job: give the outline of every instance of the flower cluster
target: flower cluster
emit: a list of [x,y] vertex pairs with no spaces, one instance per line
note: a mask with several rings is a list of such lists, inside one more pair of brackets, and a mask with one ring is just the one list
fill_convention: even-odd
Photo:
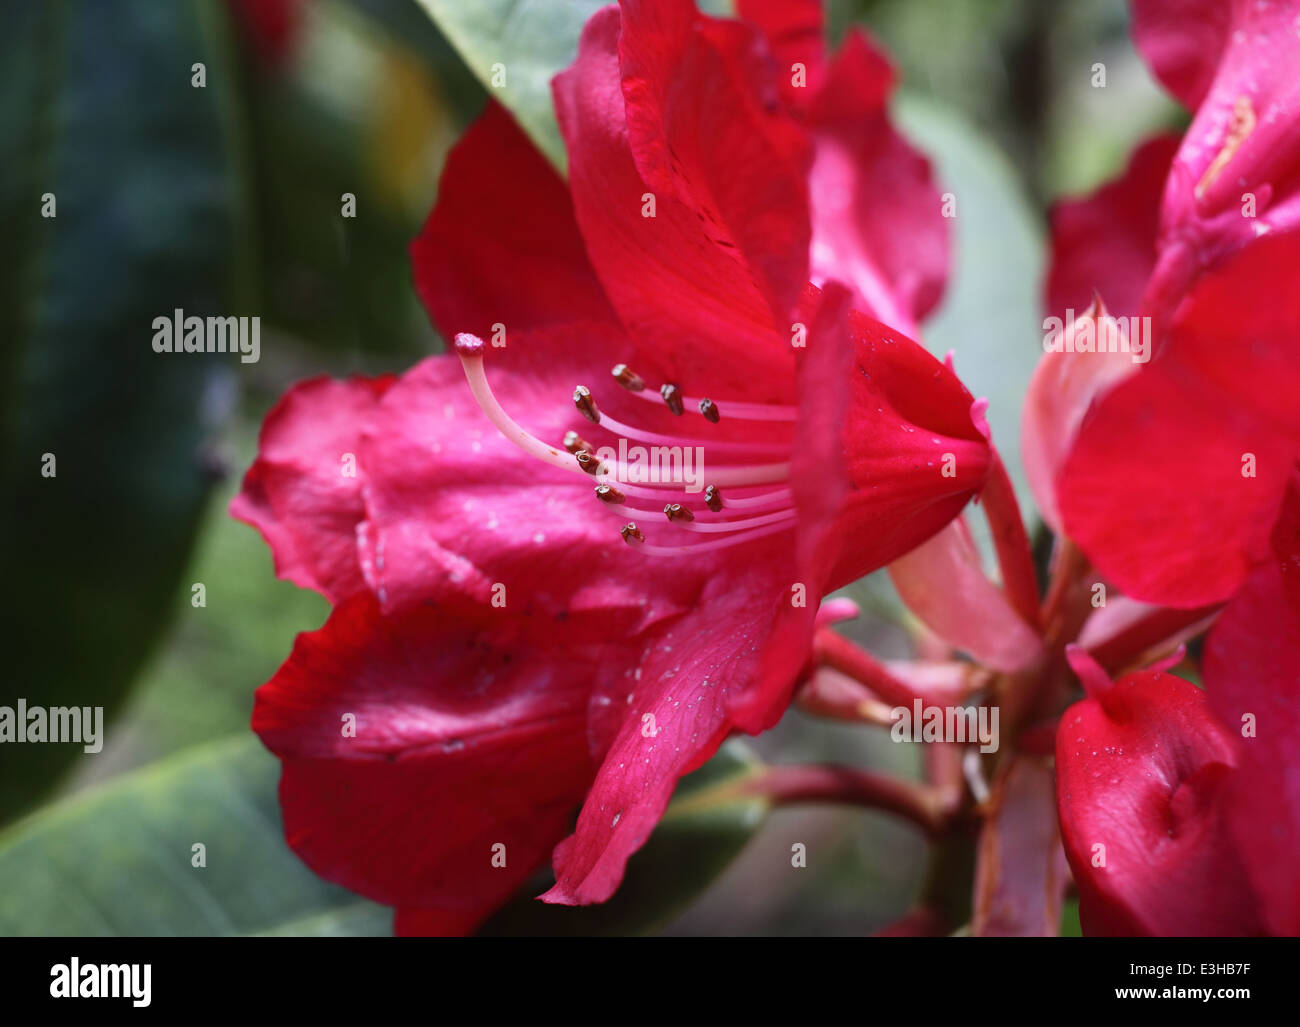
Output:
[[[270,412],[232,514],[263,532],[281,576],[324,594],[334,609],[258,692],[252,727],[283,763],[281,794],[288,843],[318,874],[396,909],[399,933],[469,933],[549,865],[548,903],[604,902],[667,808],[678,779],[706,763],[730,734],[769,729],[791,705],[857,723],[889,724],[891,704],[924,714],[979,698],[1000,713],[1000,742],[942,739],[928,746],[926,785],[856,779],[845,794],[910,816],[943,841],[977,836],[971,925],[979,933],[1054,933],[1070,876],[1086,931],[1109,933],[1300,933],[1300,777],[1300,360],[1297,90],[1300,4],[1135,2],[1135,39],[1158,77],[1196,113],[1187,134],[1144,144],[1118,182],[1055,209],[1048,312],[1088,311],[1062,331],[1122,335],[1149,318],[1149,363],[1118,346],[1051,346],[1025,396],[1023,461],[1043,518],[1058,538],[1043,596],[1008,472],[991,441],[982,402],[915,340],[942,295],[948,260],[947,220],[927,162],[889,124],[892,68],[859,31],[827,53],[819,0],[738,0],[733,20],[700,15],[691,0],[621,0],[593,16],[552,92],[568,163],[566,180],[492,101],[447,159],[435,207],[411,249],[416,290],[450,349],[396,376],[300,382]],[[844,606],[821,599],[883,566],[928,634],[926,658],[886,665],[831,629]],[[962,511],[977,498],[989,523],[1002,582],[988,577]],[[1203,689],[1169,671],[1211,622],[1202,660]],[[898,931],[953,929],[924,898]]]

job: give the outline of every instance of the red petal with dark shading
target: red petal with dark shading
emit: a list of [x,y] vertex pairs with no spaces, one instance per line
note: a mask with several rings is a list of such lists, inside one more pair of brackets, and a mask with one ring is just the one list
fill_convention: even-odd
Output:
[[473,934],[495,910],[498,904],[493,903],[487,908],[463,910],[426,909],[405,907],[397,909],[394,918],[394,934],[400,937],[461,937]]
[[1066,530],[1108,579],[1139,600],[1185,609],[1231,597],[1253,567],[1270,557],[1269,539],[1300,442],[1300,363],[1294,358],[1300,333],[1300,235],[1262,237],[1201,281],[1179,311],[1170,335],[1149,365],[1111,390],[1085,419],[1056,489]]
[[1145,284],[1155,265],[1160,205],[1170,164],[1179,145],[1180,137],[1169,135],[1149,139],[1134,151],[1122,175],[1086,197],[1061,201],[1052,207],[1050,270],[1046,285],[1046,307],[1048,314],[1062,318],[1068,308],[1080,314],[1092,304],[1094,291],[1100,294],[1108,311],[1114,316],[1125,317],[1138,314]]
[[1139,671],[1110,684],[1093,664],[1098,680],[1090,683],[1090,697],[1066,710],[1057,733],[1057,786],[1062,838],[1079,893],[1081,922],[1087,934],[1175,936],[1251,934],[1258,930],[1258,921],[1234,849],[1228,841],[1226,787],[1237,754],[1233,738],[1214,717],[1205,694],[1189,682],[1167,673]]
[[[611,7],[600,10],[584,27],[575,64],[552,81],[557,113],[568,148],[570,184],[577,216],[593,264],[616,311],[641,348],[634,366],[651,380],[681,382],[700,393],[786,403],[793,363],[790,325],[776,315],[764,275],[756,272],[718,205],[724,197],[713,196],[692,167],[673,168],[687,179],[659,192],[645,182],[633,157],[619,57],[620,15]],[[710,117],[735,116],[752,128],[744,109],[726,92],[720,95]],[[695,43],[700,72],[717,73],[721,59],[703,43]],[[736,154],[728,154],[726,169],[711,169],[735,180]],[[725,197],[747,209],[758,197],[744,193]],[[765,196],[784,207],[785,186]],[[751,153],[760,143],[751,139],[740,152]],[[806,235],[797,259],[806,259]],[[653,198],[654,217],[643,215]],[[654,116],[643,109],[641,120]]]
[[816,144],[816,156],[809,180],[813,222],[812,278],[820,284],[834,278],[854,290],[857,307],[904,333],[916,335],[916,323],[935,308],[941,297],[949,267],[949,222],[943,217],[940,193],[933,180],[929,161],[892,128],[886,106],[894,87],[894,72],[883,53],[861,31],[851,30],[828,68],[825,84],[812,103],[810,121]]
[[438,201],[411,250],[417,292],[439,331],[449,340],[458,332],[469,332],[491,340],[495,324],[504,326],[507,345],[511,335],[559,323],[617,323],[587,258],[566,184],[503,108],[492,100],[449,154],[439,186]]
[[853,310],[848,319],[852,350],[848,378],[850,394],[841,426],[842,474],[848,482],[835,531],[844,541],[843,550],[830,574],[829,589],[838,588],[906,553],[944,527],[983,487],[992,461],[988,441],[972,419],[973,398],[951,369],[905,336]]
[[[1241,737],[1239,767],[1227,786],[1228,823],[1271,933],[1288,936],[1300,935],[1300,869],[1296,863],[1300,845],[1300,691],[1300,607],[1289,602],[1283,570],[1300,555],[1300,538],[1283,539],[1285,563],[1266,565],[1253,574],[1213,627],[1205,646],[1204,673],[1211,705],[1228,731]],[[1300,488],[1290,490],[1283,519],[1293,522],[1300,508]]]
[[395,618],[383,618],[373,597],[365,593],[337,607],[322,630],[300,635],[289,659],[258,693],[252,727],[284,764],[280,792],[288,844],[319,875],[375,900],[400,907],[434,908],[463,917],[505,899],[535,871],[567,828],[594,771],[588,756],[586,714],[589,695],[597,681],[616,672],[593,648],[570,646],[561,625],[490,609],[456,613],[423,606]]
[[573,833],[554,852],[556,884],[541,898],[553,903],[582,904],[605,901],[620,885],[628,857],[647,841],[670,800],[678,778],[705,763],[732,730],[728,707],[761,675],[760,651],[788,593],[780,590],[791,577],[774,546],[739,569],[706,582],[695,609],[677,621],[662,625],[639,641],[644,653],[636,670],[615,688],[596,694],[607,715],[595,708],[593,728],[599,729],[603,721],[619,724]]
[[661,200],[670,195],[691,215],[715,247],[713,258],[730,257],[747,271],[781,325],[797,302],[808,277],[809,203],[806,179],[813,152],[807,134],[779,107],[774,73],[761,36],[749,25],[699,15],[692,0],[622,0],[618,49],[629,146],[644,183]]
[[[735,7],[737,16],[758,26],[765,36],[777,64],[777,80],[786,103],[794,110],[802,110],[821,87],[825,68],[826,47],[824,37],[823,0],[736,0]],[[803,86],[795,85],[795,64],[804,65],[805,78]]]

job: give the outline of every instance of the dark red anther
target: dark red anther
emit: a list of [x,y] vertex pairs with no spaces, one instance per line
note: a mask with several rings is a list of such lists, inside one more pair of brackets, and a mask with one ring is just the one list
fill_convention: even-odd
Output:
[[638,392],[644,390],[646,386],[645,381],[625,364],[620,363],[613,367],[611,374],[619,384],[630,391]]
[[600,415],[590,391],[585,386],[578,386],[575,390],[573,396],[574,403],[578,410],[592,423],[599,424],[600,420]]
[[566,450],[572,454],[576,454],[580,452],[594,453],[594,447],[584,439],[575,431],[570,430],[566,432],[563,443]]
[[594,476],[603,472],[605,468],[601,462],[593,453],[582,451],[575,454],[575,458],[580,468],[585,472]]

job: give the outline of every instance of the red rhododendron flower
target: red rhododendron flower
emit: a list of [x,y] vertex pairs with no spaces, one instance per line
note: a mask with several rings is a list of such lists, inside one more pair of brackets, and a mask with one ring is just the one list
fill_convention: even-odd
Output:
[[1136,598],[1171,606],[1193,607],[1229,598],[1266,553],[1286,479],[1300,450],[1300,367],[1293,355],[1300,332],[1300,235],[1292,233],[1258,239],[1202,278],[1182,305],[1151,363],[1110,390],[1079,427],[1076,442],[1057,484],[1065,529],[1107,577]]
[[1085,656],[1075,653],[1076,667],[1090,694],[1063,717],[1057,743],[1058,790],[1063,837],[1080,895],[1081,918],[1088,933],[1174,935],[1270,933],[1293,935],[1300,930],[1300,878],[1293,858],[1300,842],[1300,788],[1293,763],[1300,748],[1300,603],[1288,591],[1300,553],[1300,489],[1291,488],[1286,517],[1274,538],[1276,559],[1255,570],[1209,634],[1204,663],[1205,691],[1159,669],[1131,674],[1113,683]]
[[[1113,292],[1118,314],[1146,316],[1155,357],[1138,371],[1124,369],[1119,355],[1053,354],[1039,374],[1054,379],[1046,402],[1032,389],[1030,409],[1061,419],[1052,443],[1029,443],[1028,463],[1046,507],[1107,578],[1138,599],[1187,609],[1227,599],[1265,555],[1286,479],[1300,446],[1300,376],[1293,352],[1300,325],[1300,244],[1292,230],[1296,222],[1296,88],[1292,71],[1300,46],[1293,24],[1300,11],[1294,4],[1205,4],[1144,0],[1135,5],[1135,35],[1158,75],[1199,111],[1170,163],[1148,265],[1141,255],[1153,221],[1139,215],[1167,157],[1168,144],[1157,140],[1140,151],[1122,183],[1059,215],[1052,302],[1080,303],[1085,284]],[[1148,269],[1142,298],[1135,307],[1135,273]],[[1051,424],[1035,423],[1034,438],[1050,438]],[[1062,385],[1061,366],[1079,369]]]
[[[1123,175],[1088,197],[1056,203],[1051,212],[1051,260],[1045,295],[1047,314],[1060,322],[1055,347],[1043,355],[1031,379],[1023,404],[1021,452],[1027,479],[1044,520],[1058,535],[1062,529],[1055,482],[1093,400],[1119,381],[1138,371],[1125,323],[1113,319],[1138,315],[1143,288],[1155,264],[1155,241],[1162,189],[1178,141],[1172,137],[1157,137],[1137,149]],[[1077,336],[1080,332],[1092,333],[1085,346]]]
[[[823,290],[808,284],[817,235],[808,200],[818,118],[771,102],[780,92],[762,35],[752,25],[698,16],[691,3],[627,3],[600,11],[585,28],[575,63],[553,85],[571,179],[567,187],[501,109],[492,104],[449,157],[435,210],[412,251],[420,295],[458,353],[426,360],[394,382],[309,382],[291,391],[265,422],[259,457],[231,511],[264,531],[282,574],[325,593],[338,605],[321,631],[302,636],[288,662],[259,693],[253,726],[284,763],[282,795],[289,844],[321,874],[399,909],[399,931],[468,930],[514,891],[555,847],[553,902],[602,902],[617,888],[628,856],[648,839],[680,776],[704,763],[732,730],[759,731],[779,718],[808,655],[818,597],[903,554],[940,529],[982,488],[992,462],[982,415],[953,373],[901,333],[849,308],[849,290],[825,274]],[[704,458],[698,480],[639,481],[629,454],[636,447],[669,447]],[[917,317],[938,295],[925,277],[898,277],[885,263],[873,273],[895,309]]]
[[1294,72],[1300,57],[1300,38],[1295,27],[1300,8],[1293,0],[1265,3],[1246,0],[1132,0],[1135,42],[1158,78],[1196,114],[1170,167],[1161,210],[1158,266],[1147,286],[1146,309],[1159,321],[1171,315],[1198,275],[1261,234],[1294,228],[1300,220],[1300,144],[1294,127],[1300,111],[1300,86]]

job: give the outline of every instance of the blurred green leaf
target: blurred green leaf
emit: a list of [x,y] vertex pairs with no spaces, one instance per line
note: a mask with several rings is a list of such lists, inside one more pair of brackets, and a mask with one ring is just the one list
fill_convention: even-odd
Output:
[[1060,931],[1060,937],[1083,937],[1079,916],[1078,901],[1077,897],[1072,897],[1063,902]]
[[731,740],[703,767],[680,781],[671,803],[647,844],[631,857],[624,880],[615,895],[605,904],[577,907],[547,905],[534,899],[552,883],[547,879],[515,901],[488,922],[480,933],[489,935],[604,936],[650,933],[672,920],[722,872],[764,822],[770,806],[763,797],[740,794],[740,786],[761,772],[763,765],[743,742]]
[[[149,763],[195,745],[248,731],[254,690],[271,677],[290,652],[296,632],[318,629],[329,613],[329,603],[318,594],[275,579],[271,553],[258,531],[229,517],[227,505],[239,487],[239,477],[231,475],[216,494],[204,517],[195,554],[185,578],[206,584],[206,606],[192,607],[187,586],[177,601],[181,608],[166,641],[139,677],[104,756],[86,761],[88,770],[102,771],[101,761],[116,772]],[[247,467],[256,455],[255,424],[245,424],[229,462],[235,466]]]
[[258,932],[258,936],[299,937],[340,937],[388,935],[392,933],[393,909],[361,900],[352,905],[345,905],[283,924],[273,928]]
[[[1102,0],[1094,3],[1065,5],[1050,21],[1044,61],[1050,80],[1048,117],[1042,126],[1041,155],[1036,178],[1046,198],[1089,192],[1122,172],[1133,149],[1149,136],[1165,131],[1181,131],[1187,126],[1187,115],[1155,79],[1135,49],[1129,30],[1129,14],[1122,0]],[[1101,64],[1105,74],[1104,85],[1097,81],[1095,64]]]
[[[121,777],[100,788],[56,803],[0,833],[0,879],[11,885],[0,891],[0,935],[80,936],[391,933],[391,912],[319,879],[298,860],[284,843],[277,802],[278,762],[250,736],[206,746]],[[205,845],[205,867],[192,867],[194,844]]]
[[[224,8],[214,0],[7,3],[5,57],[0,63],[0,207],[7,233],[0,257],[0,529],[5,539],[0,621],[5,626],[7,667],[0,702],[47,706],[117,705],[154,640],[175,611],[177,588],[215,468],[204,437],[221,416],[240,357],[229,354],[155,354],[152,321],[181,307],[187,315],[237,315],[235,267],[251,241],[232,115],[235,102]],[[82,750],[77,744],[0,745],[0,821],[31,805]],[[206,87],[191,85],[195,63],[205,65]],[[47,453],[55,459],[56,476],[42,476]]]
[[269,321],[318,347],[386,355],[386,367],[398,367],[436,348],[436,337],[414,292],[407,248],[431,206],[441,163],[463,126],[482,106],[482,89],[413,0],[317,0],[304,8],[293,63],[273,74],[255,71],[248,76],[250,122],[262,232],[262,306]]

